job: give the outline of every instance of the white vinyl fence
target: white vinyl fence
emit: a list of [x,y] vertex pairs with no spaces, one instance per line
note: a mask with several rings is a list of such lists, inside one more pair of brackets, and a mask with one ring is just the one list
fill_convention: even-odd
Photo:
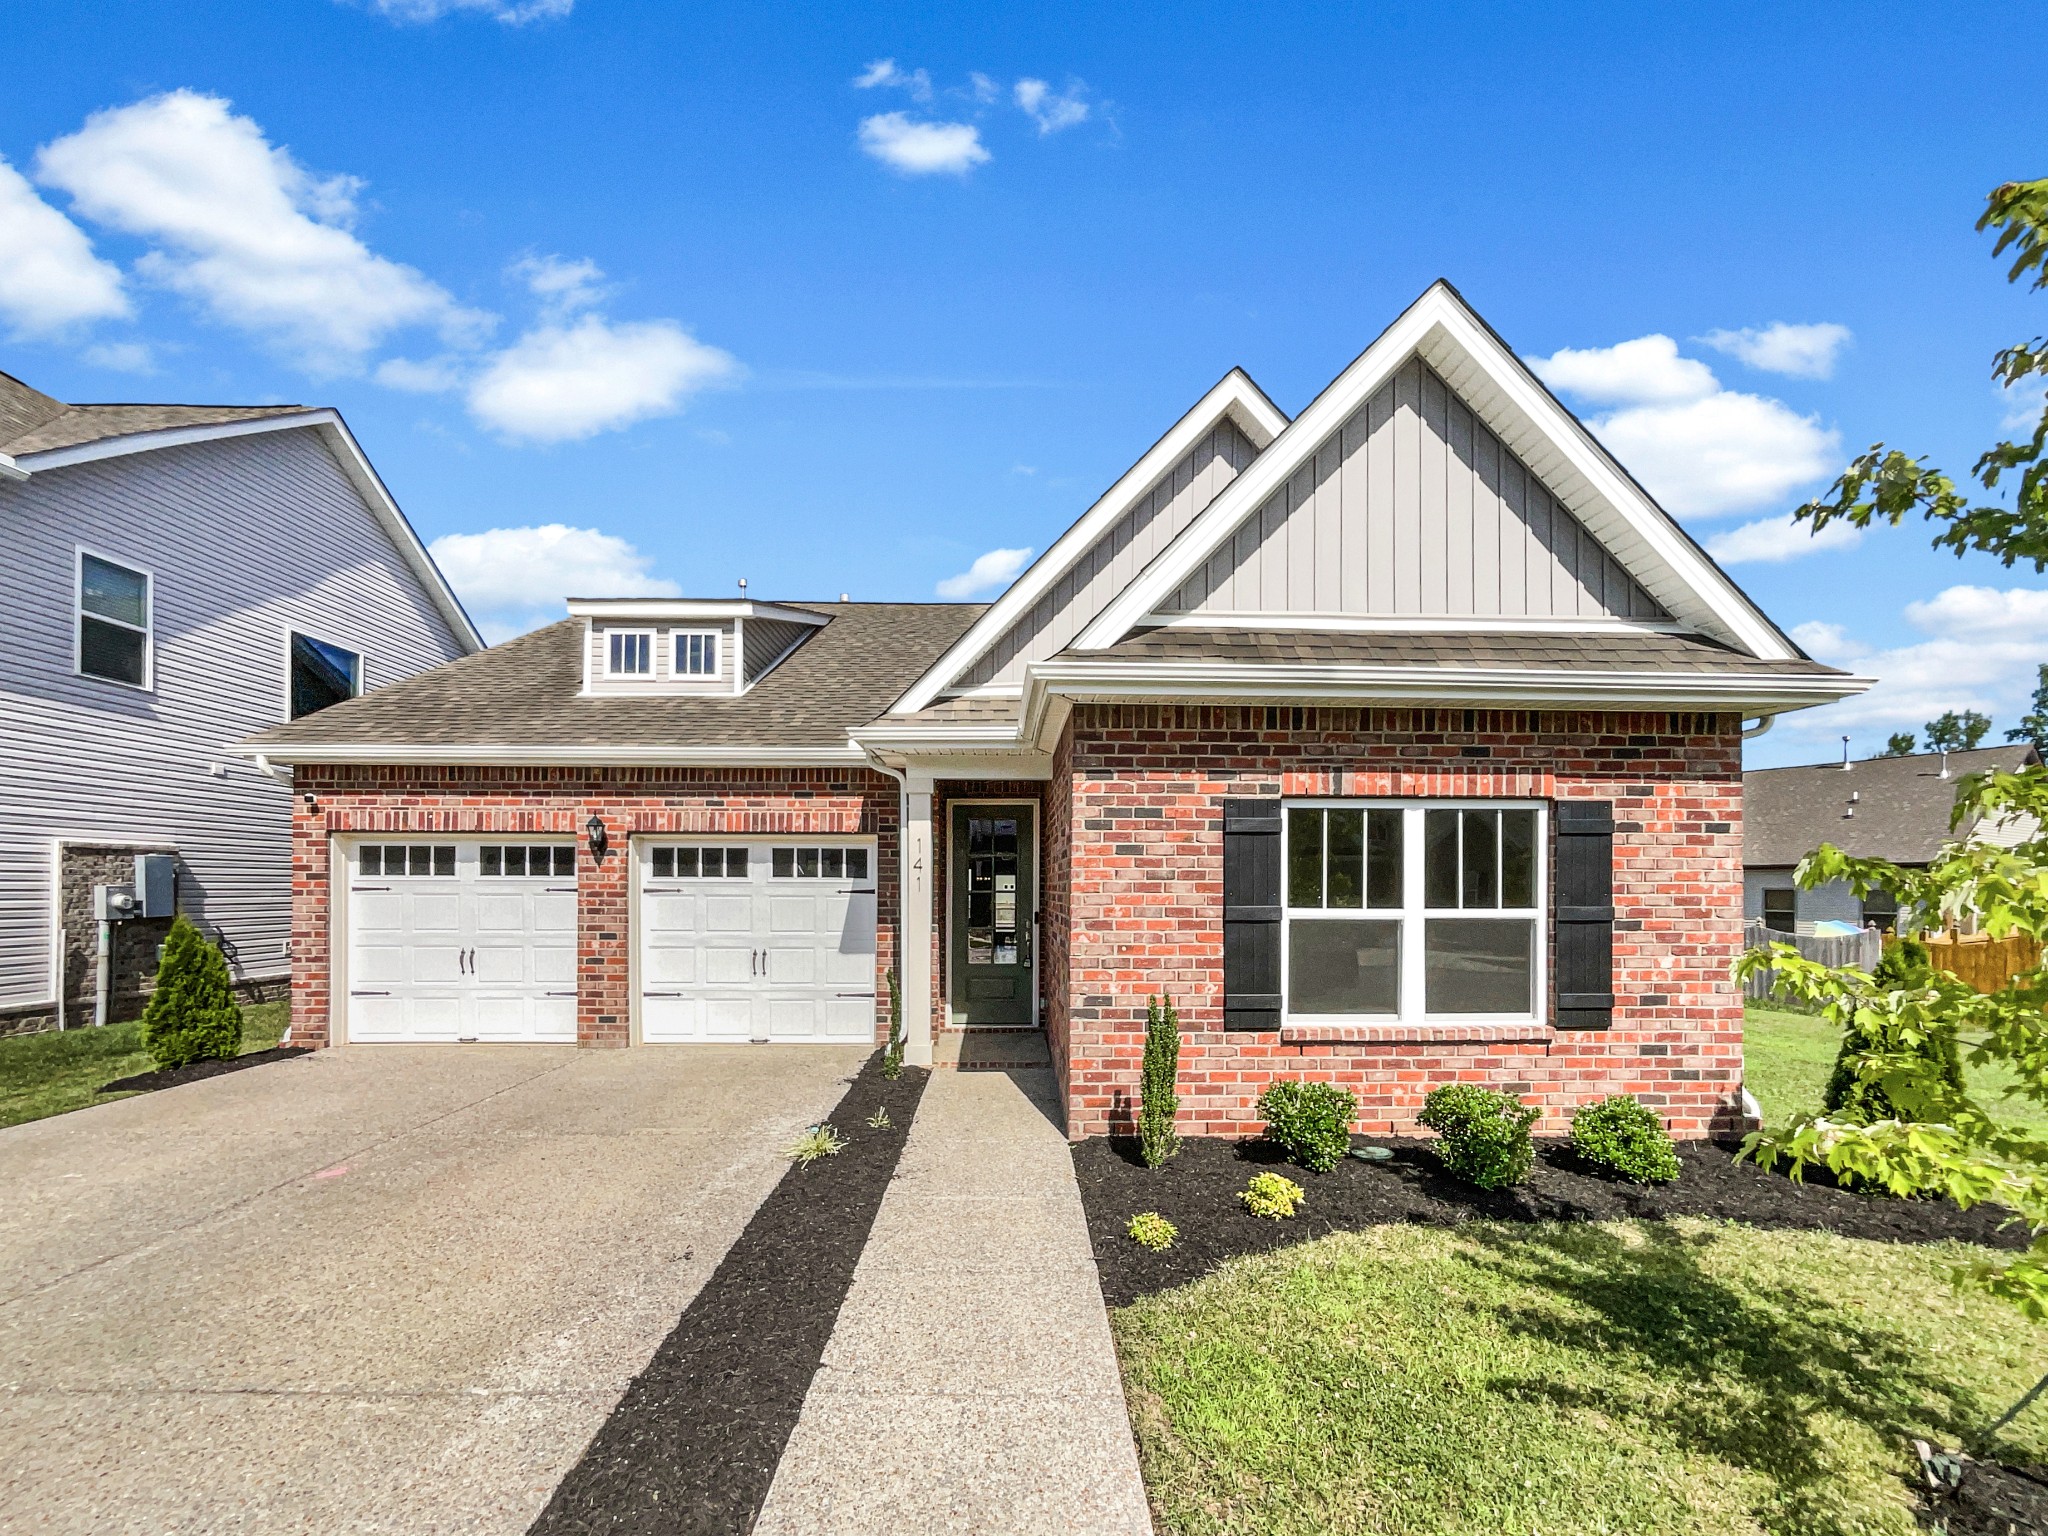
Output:
[[[1774,943],[1791,944],[1804,957],[1832,967],[1853,967],[1867,972],[1874,969],[1882,952],[1883,935],[1875,928],[1866,928],[1852,935],[1828,937],[1789,934],[1769,928],[1758,920],[1744,923],[1744,950],[1763,949]],[[1761,970],[1750,975],[1744,983],[1745,995],[1752,1000],[1769,1000],[1774,989],[1775,975],[1771,970]]]

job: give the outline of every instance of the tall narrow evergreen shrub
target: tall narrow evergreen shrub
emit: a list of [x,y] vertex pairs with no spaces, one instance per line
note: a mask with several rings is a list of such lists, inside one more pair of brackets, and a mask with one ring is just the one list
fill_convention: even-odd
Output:
[[1180,1042],[1178,1012],[1164,993],[1148,1002],[1148,1016],[1140,1085],[1139,1137],[1141,1158],[1147,1167],[1160,1167],[1178,1152],[1180,1141],[1174,1128],[1178,1102],[1177,1083]]
[[155,987],[142,1018],[142,1042],[160,1068],[169,1069],[201,1060],[231,1058],[239,1053],[243,1028],[242,1014],[233,990],[231,974],[221,951],[182,913],[174,921],[165,944]]
[[891,1080],[899,1078],[903,1067],[904,1041],[902,1023],[902,997],[896,971],[893,967],[885,974],[889,997],[890,1028],[887,1048],[883,1057],[882,1072],[884,1077]]
[[[1909,1119],[1885,1092],[1881,1083],[1858,1077],[1855,1059],[1867,1053],[1897,1049],[1880,1024],[1872,1029],[1853,1022],[1846,1030],[1824,1096],[1824,1112],[1830,1117],[1866,1125],[1893,1119]],[[1885,947],[1870,979],[1879,990],[1889,993],[1929,986],[1932,974],[1931,954],[1924,942],[1904,935]],[[1964,1086],[1960,1051],[1952,1034],[1935,1034],[1922,1039],[1916,1052],[1930,1061],[1943,1082],[1959,1091]]]

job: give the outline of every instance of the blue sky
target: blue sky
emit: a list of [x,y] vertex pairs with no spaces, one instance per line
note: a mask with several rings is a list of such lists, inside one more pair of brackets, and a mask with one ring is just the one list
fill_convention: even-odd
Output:
[[2042,327],[2043,300],[2010,290],[1971,224],[1992,184],[2041,172],[2048,103],[1981,75],[2040,14],[2030,6],[1458,7],[773,8],[580,0],[269,0],[265,5],[12,3],[0,150],[0,367],[67,399],[300,400],[338,405],[482,619],[499,634],[557,612],[565,588],[811,596],[914,599],[968,589],[1049,542],[1228,366],[1241,365],[1294,412],[1435,277],[1448,276],[1659,493],[1772,614],[1819,653],[1886,679],[1869,699],[1789,718],[1752,749],[1756,764],[1829,757],[1848,730],[1860,755],[1951,704],[2016,718],[2048,649],[2048,577],[1933,553],[1917,528],[1815,550],[1779,523],[1853,451],[1880,436],[1963,471],[2016,410],[1988,381],[1991,352]]

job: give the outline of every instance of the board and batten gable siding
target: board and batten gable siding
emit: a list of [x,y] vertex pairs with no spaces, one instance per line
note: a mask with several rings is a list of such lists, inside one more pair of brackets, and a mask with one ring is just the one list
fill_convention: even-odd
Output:
[[1663,620],[1669,615],[1419,357],[1407,364],[1345,422],[1177,592],[1168,612]]
[[964,687],[1020,681],[1027,663],[1057,654],[1256,457],[1259,450],[1234,424],[1224,419],[1102,535],[1038,603],[997,639],[960,679]]
[[[465,648],[315,429],[298,428],[177,446],[45,470],[20,483],[0,483],[0,521],[7,556],[0,568],[0,741],[0,1008],[52,1002],[52,863],[57,839],[176,845],[182,908],[226,933],[248,976],[284,975],[290,922],[290,790],[228,751],[246,736],[288,718],[288,633],[295,630],[360,653],[365,689],[385,685],[463,655]],[[75,550],[79,546],[153,573],[154,688],[146,692],[76,674],[74,659]]]

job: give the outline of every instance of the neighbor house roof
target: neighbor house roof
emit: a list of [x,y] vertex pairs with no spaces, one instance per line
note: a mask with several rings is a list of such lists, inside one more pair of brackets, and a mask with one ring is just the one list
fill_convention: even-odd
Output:
[[36,390],[5,373],[0,373],[0,453],[13,457],[71,447],[107,439],[182,427],[214,425],[299,413],[308,409],[300,405],[211,405],[135,403],[69,404]]
[[2014,771],[2040,759],[2032,746],[2020,744],[1947,753],[1945,777],[1940,753],[1856,760],[1846,771],[1837,763],[1756,770],[1744,774],[1744,864],[1753,867],[1792,867],[1825,841],[1852,855],[1915,865],[1930,862],[1942,845],[1971,831],[1969,824],[1951,831],[1950,817],[1961,778],[1989,770]]
[[622,762],[641,752],[687,754],[690,750],[827,751],[858,759],[845,733],[875,718],[984,612],[981,604],[851,603],[792,603],[828,618],[828,622],[742,695],[584,696],[583,619],[568,619],[477,654],[261,733],[244,744],[247,750],[290,763],[336,757],[373,761],[381,751],[402,759],[428,754],[441,761],[491,760],[498,755],[559,753],[571,760],[597,752],[616,753]]

